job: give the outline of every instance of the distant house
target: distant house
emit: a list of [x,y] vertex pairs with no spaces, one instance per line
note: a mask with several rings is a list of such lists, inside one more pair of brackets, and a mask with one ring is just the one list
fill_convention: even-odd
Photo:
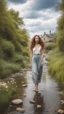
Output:
[[46,43],[47,42],[51,42],[53,39],[53,33],[52,35],[51,31],[49,31],[49,34],[48,34],[44,32],[43,36],[42,34],[41,36],[42,40]]

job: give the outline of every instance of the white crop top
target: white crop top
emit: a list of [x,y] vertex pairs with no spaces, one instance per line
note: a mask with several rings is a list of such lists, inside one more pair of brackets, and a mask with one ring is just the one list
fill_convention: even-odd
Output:
[[33,54],[40,54],[41,47],[34,47],[33,50]]

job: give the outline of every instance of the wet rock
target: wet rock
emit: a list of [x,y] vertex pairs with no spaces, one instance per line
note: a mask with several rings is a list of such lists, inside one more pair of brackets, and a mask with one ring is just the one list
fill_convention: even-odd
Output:
[[26,94],[22,95],[25,97],[26,97]]
[[62,103],[60,104],[64,104],[64,100],[59,101]]
[[22,113],[24,113],[26,111],[22,108],[18,107],[17,109],[16,107],[16,111],[18,111]]
[[58,112],[60,114],[64,114],[64,110],[63,109],[59,109]]
[[37,105],[37,108],[41,108],[42,106],[41,105]]
[[27,87],[27,85],[25,84],[23,84],[22,87]]
[[16,100],[12,100],[11,104],[12,103],[16,105],[21,104],[24,102],[20,99],[14,99]]
[[30,101],[31,104],[35,104],[35,101],[33,100]]
[[58,92],[62,95],[63,93],[63,91]]

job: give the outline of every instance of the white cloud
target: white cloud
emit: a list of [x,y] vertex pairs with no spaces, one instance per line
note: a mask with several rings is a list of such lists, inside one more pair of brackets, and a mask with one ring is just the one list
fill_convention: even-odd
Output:
[[25,24],[25,27],[29,33],[31,37],[36,34],[43,34],[44,31],[48,33],[50,29],[53,33],[56,29],[57,24],[57,20],[60,15],[60,13],[56,11],[51,8],[50,10],[49,8],[47,9],[38,11],[36,10],[31,9],[31,6],[34,2],[34,0],[29,0],[23,4],[18,4],[8,3],[8,7],[9,9],[13,8],[14,10],[19,11],[19,14],[21,18],[22,16]]

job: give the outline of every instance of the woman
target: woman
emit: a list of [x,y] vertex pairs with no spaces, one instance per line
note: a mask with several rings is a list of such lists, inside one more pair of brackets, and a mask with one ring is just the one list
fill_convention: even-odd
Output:
[[41,80],[41,78],[43,66],[44,61],[43,60],[44,46],[44,42],[42,40],[39,35],[35,35],[32,39],[30,43],[30,53],[31,51],[30,58],[30,63],[32,66],[32,78],[35,85],[35,92],[38,92],[38,84]]

